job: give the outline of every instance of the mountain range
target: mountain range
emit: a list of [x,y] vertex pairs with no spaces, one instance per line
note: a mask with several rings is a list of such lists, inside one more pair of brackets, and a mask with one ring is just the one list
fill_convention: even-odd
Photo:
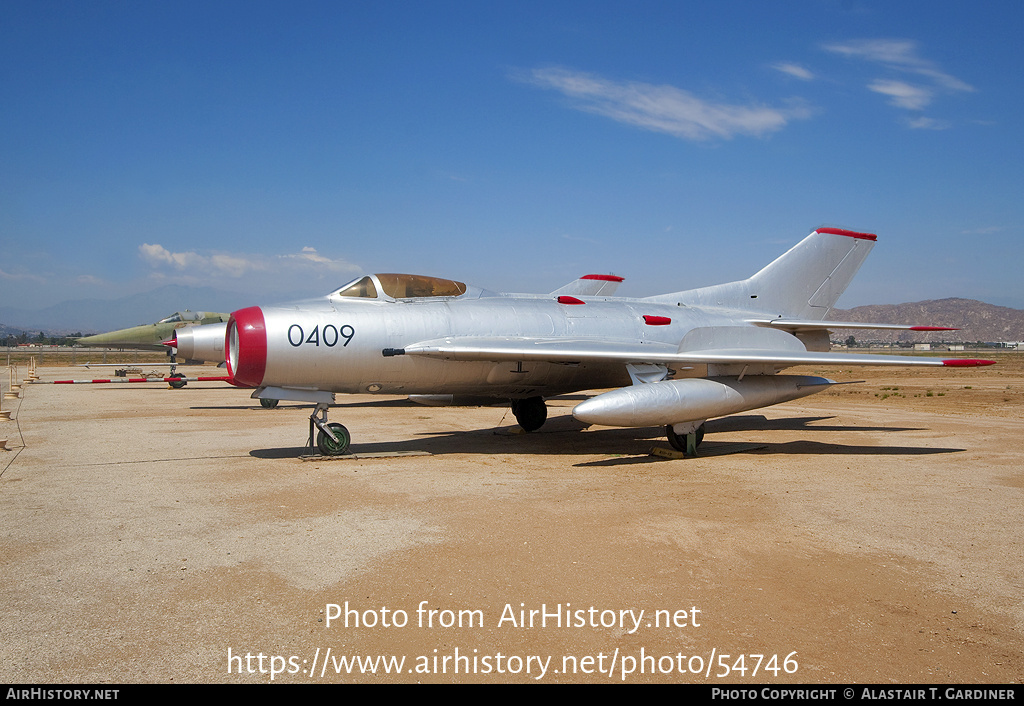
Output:
[[887,342],[989,342],[1024,341],[1024,310],[988,304],[977,300],[958,298],[947,298],[894,305],[874,305],[858,307],[846,310],[834,309],[827,318],[832,320],[865,323],[885,323],[951,327],[961,329],[956,331],[915,332],[910,331],[833,329],[832,340],[843,340],[852,334],[857,340]]
[[0,336],[25,331],[32,335],[42,332],[50,336],[61,336],[79,332],[86,334],[104,332],[158,321],[180,311],[229,312],[255,303],[251,295],[226,292],[210,288],[200,288],[177,285],[168,285],[152,291],[114,300],[88,299],[63,302],[49,307],[34,310],[10,307],[0,307]]

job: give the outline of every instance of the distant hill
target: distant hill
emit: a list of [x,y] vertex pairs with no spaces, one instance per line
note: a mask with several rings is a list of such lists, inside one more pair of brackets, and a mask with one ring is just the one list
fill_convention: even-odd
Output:
[[875,305],[858,307],[846,310],[834,309],[828,318],[837,321],[943,326],[959,328],[959,331],[927,332],[834,329],[832,340],[842,340],[851,334],[859,341],[910,342],[973,342],[1024,341],[1024,310],[998,306],[971,299],[949,298],[894,305]]
[[65,302],[41,309],[33,310],[0,306],[0,322],[4,330],[27,331],[33,335],[43,332],[48,335],[66,335],[76,332],[87,334],[109,331],[137,325],[153,323],[176,312],[188,309],[194,311],[229,312],[254,303],[250,296],[220,291],[215,289],[169,285],[149,292],[114,300],[89,299]]
[[0,324],[0,342],[8,338],[8,336],[18,336],[26,331],[21,328],[10,327],[2,324]]

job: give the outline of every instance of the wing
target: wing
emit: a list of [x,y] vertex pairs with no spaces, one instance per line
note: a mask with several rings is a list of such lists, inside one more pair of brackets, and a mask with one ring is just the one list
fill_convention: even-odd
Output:
[[612,296],[624,278],[614,275],[588,274],[552,292],[552,296],[566,295],[589,296]]
[[543,361],[556,363],[619,362],[626,364],[685,365],[702,364],[735,365],[767,365],[779,368],[810,364],[839,365],[949,366],[968,366],[989,365],[995,361],[894,355],[873,355],[808,351],[799,339],[785,331],[749,326],[698,327],[687,333],[678,346],[662,343],[584,338],[451,337],[420,342],[401,349],[384,349],[383,356],[410,355],[461,361]]

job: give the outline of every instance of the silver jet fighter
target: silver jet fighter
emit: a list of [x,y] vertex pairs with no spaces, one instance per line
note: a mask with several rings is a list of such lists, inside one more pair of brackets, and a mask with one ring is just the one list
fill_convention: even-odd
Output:
[[[190,360],[214,362],[221,364],[225,363],[225,341],[228,316],[224,315],[220,323],[205,323],[201,325],[175,329],[169,340],[163,341],[162,345],[174,349],[178,355]],[[579,295],[603,295],[610,296],[624,279],[614,275],[586,275],[555,291],[552,295],[574,294]],[[436,404],[438,401],[422,400],[425,404]]]
[[825,389],[836,382],[821,377],[777,374],[787,367],[806,364],[963,366],[986,365],[994,361],[830,353],[830,328],[884,328],[949,331],[943,328],[824,321],[876,242],[876,235],[821,227],[753,276],[741,281],[644,298],[610,297],[621,278],[604,275],[588,276],[548,295],[493,293],[441,278],[393,274],[365,275],[321,299],[273,307],[252,307],[233,312],[227,326],[227,367],[236,385],[256,388],[253,397],[315,402],[310,424],[310,444],[317,427],[317,445],[323,454],[344,454],[351,438],[343,425],[327,422],[327,410],[336,393],[371,393],[508,399],[518,423],[529,432],[541,428],[547,417],[545,397],[592,389],[616,388],[577,404],[572,415],[588,424],[635,427],[664,426],[671,445],[692,456],[703,436],[705,420],[796,399]]

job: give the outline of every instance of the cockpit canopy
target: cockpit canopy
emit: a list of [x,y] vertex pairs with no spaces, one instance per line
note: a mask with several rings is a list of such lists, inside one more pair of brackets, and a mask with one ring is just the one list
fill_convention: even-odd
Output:
[[201,320],[210,316],[218,316],[214,314],[208,314],[205,312],[194,312],[187,310],[183,312],[178,312],[159,321],[158,324],[175,323],[189,321],[196,321]]
[[365,276],[342,287],[333,293],[332,297],[378,298],[381,294],[392,299],[399,299],[433,297],[454,297],[462,295],[468,290],[465,283],[436,277],[406,274],[386,273]]

